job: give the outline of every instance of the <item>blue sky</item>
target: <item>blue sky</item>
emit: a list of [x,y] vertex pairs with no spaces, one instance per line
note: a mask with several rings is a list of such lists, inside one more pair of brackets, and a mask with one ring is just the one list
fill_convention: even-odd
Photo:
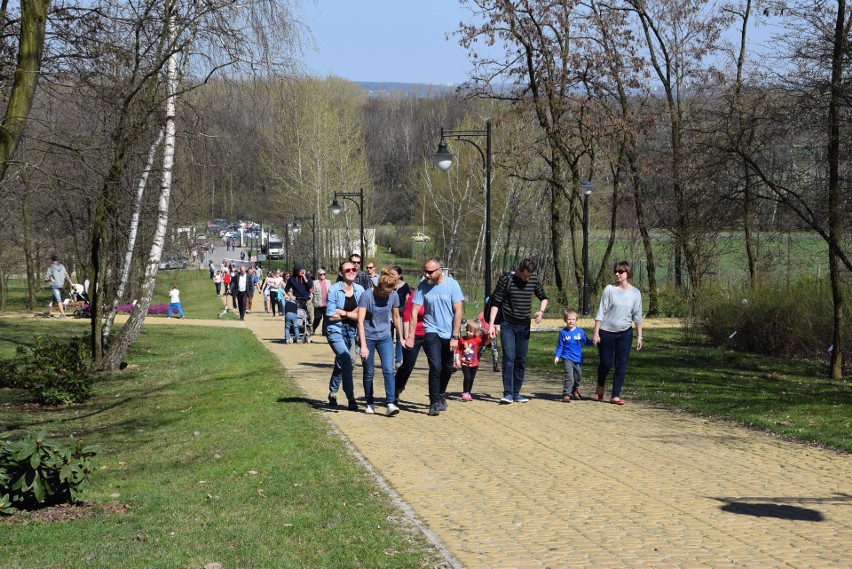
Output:
[[469,19],[471,13],[456,0],[302,0],[299,19],[311,31],[318,52],[307,51],[303,57],[303,63],[308,70],[319,76],[333,74],[352,81],[375,81],[423,83],[458,84],[466,81],[466,72],[469,66],[466,54],[454,38],[446,40],[446,34],[456,30],[460,21]]

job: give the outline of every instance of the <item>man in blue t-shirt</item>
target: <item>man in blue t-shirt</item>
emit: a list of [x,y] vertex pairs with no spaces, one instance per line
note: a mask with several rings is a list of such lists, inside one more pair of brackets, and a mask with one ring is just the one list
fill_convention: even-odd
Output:
[[425,262],[423,270],[424,279],[415,289],[408,332],[403,346],[408,350],[413,347],[420,306],[424,307],[424,316],[423,323],[425,331],[423,342],[423,349],[426,354],[429,366],[429,386],[430,408],[428,414],[435,417],[447,409],[446,390],[453,368],[454,354],[458,346],[464,299],[462,291],[457,281],[444,274],[441,260],[433,256]]

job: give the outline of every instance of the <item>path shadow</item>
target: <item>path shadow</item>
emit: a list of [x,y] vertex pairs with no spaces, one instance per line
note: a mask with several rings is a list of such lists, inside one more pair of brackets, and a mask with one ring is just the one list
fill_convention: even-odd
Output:
[[308,362],[300,362],[298,366],[305,367],[310,367],[328,369],[332,369],[335,365],[332,363]]
[[719,509],[726,512],[757,517],[767,517],[797,521],[804,521],[821,522],[825,520],[824,515],[817,510],[800,506],[791,505],[791,503],[807,503],[845,505],[852,505],[852,495],[839,493],[827,497],[710,497],[725,504]]

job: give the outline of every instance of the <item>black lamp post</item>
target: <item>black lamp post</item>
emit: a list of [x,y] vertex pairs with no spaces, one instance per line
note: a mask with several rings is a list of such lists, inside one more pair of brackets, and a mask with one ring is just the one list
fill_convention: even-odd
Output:
[[[329,212],[333,215],[337,215],[342,211],[342,207],[338,203],[337,198],[347,199],[355,203],[358,208],[360,219],[360,243],[361,249],[360,254],[363,260],[366,256],[366,252],[364,226],[364,210],[363,206],[364,200],[364,191],[362,187],[356,192],[335,192],[333,201],[329,208]],[[358,198],[357,202],[355,198]]]
[[593,183],[589,181],[584,181],[580,183],[580,188],[584,195],[583,210],[583,280],[582,316],[589,315],[589,241],[589,198],[593,189]]
[[312,232],[312,261],[313,265],[312,274],[316,274],[317,268],[316,244],[315,215],[310,216],[294,217],[293,226],[293,231],[298,233],[300,229],[297,222],[301,221],[309,224]]
[[[487,120],[485,130],[447,130],[442,127],[438,150],[431,157],[434,165],[444,171],[448,170],[452,164],[453,154],[448,151],[445,138],[453,138],[473,145],[480,153],[486,173],[485,204],[485,296],[491,295],[491,217],[490,213],[491,163],[492,150],[491,139],[491,122]],[[486,137],[486,149],[484,153],[482,148],[468,137]]]

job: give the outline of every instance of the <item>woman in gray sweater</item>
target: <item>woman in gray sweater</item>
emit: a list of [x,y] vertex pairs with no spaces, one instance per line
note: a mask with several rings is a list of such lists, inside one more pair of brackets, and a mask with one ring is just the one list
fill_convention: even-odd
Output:
[[605,379],[614,363],[615,369],[610,402],[617,405],[624,405],[620,395],[626,376],[627,363],[633,339],[633,326],[635,322],[637,334],[637,350],[642,349],[642,301],[640,291],[629,283],[632,273],[631,265],[626,260],[615,264],[614,268],[616,283],[605,286],[595,320],[593,341],[599,348],[599,362],[597,378],[596,400],[603,401]]

